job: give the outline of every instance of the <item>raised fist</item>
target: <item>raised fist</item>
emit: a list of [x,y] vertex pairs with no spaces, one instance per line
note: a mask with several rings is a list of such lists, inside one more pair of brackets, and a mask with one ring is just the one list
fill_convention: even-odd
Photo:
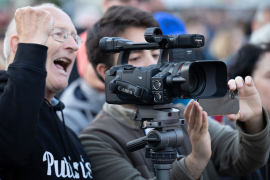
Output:
[[45,10],[35,9],[30,7],[26,7],[24,8],[20,8],[16,10],[15,15],[16,28],[17,28],[19,40],[20,43],[31,43],[45,45],[51,32],[53,28],[54,23],[54,19],[53,18],[49,12]]

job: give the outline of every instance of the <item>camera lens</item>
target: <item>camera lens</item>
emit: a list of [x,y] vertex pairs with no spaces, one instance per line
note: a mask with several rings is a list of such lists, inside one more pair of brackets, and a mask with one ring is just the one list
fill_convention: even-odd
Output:
[[205,88],[206,84],[206,76],[204,70],[201,66],[194,64],[193,63],[190,67],[189,74],[189,86],[190,94],[193,96],[197,96],[201,95]]
[[190,69],[189,74],[189,83],[190,91],[193,92],[195,91],[193,90],[196,90],[199,84],[198,79],[199,81],[198,77],[199,78],[198,74],[195,70],[194,72],[194,69]]
[[233,91],[231,90],[229,90],[229,96],[230,100],[235,101],[233,100],[238,100],[238,90],[237,89]]
[[153,86],[154,90],[158,90],[161,86],[161,85],[160,81],[156,80],[153,84]]

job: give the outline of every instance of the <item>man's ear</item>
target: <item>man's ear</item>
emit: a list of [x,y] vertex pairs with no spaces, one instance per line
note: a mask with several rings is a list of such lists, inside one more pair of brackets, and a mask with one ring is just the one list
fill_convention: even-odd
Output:
[[19,41],[19,40],[18,36],[12,36],[10,39],[9,44],[11,48],[12,53],[15,55],[16,53]]
[[98,74],[105,80],[105,74],[108,69],[109,71],[109,68],[103,63],[99,63],[96,68]]

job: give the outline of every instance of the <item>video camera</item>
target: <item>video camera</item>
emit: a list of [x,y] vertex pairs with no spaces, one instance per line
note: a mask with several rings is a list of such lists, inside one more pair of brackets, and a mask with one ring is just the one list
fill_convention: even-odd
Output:
[[[221,61],[207,60],[197,61],[193,48],[198,48],[203,46],[205,42],[204,36],[197,34],[176,35],[170,36],[163,34],[160,28],[155,27],[146,29],[144,34],[146,42],[135,43],[129,40],[117,37],[105,37],[101,39],[99,44],[102,52],[107,53],[120,53],[117,61],[117,65],[112,67],[106,72],[105,79],[105,90],[107,103],[112,104],[136,104],[136,110],[133,115],[132,119],[136,121],[141,121],[141,129],[152,128],[145,136],[134,140],[127,143],[127,149],[131,152],[145,148],[145,157],[150,158],[154,164],[157,180],[170,180],[170,170],[177,156],[176,148],[182,145],[184,137],[182,130],[183,126],[186,124],[184,119],[180,119],[180,113],[178,109],[174,109],[171,103],[175,97],[188,98],[205,99],[223,97],[227,92],[227,69],[225,63]],[[160,49],[160,56],[157,64],[153,64],[147,67],[134,67],[128,64],[129,56],[132,50],[149,50],[152,49]]]
[[[197,34],[189,34],[168,36],[163,34],[160,28],[155,27],[146,29],[144,35],[146,42],[135,43],[129,40],[117,37],[105,37],[100,40],[100,48],[103,53],[120,53],[116,66],[111,67],[106,73],[105,78],[106,101],[110,104],[167,104],[172,102],[173,98],[204,99],[223,97],[227,91],[227,69],[225,63],[221,61],[209,60],[203,60],[197,61],[193,48],[198,48],[204,46],[205,41],[204,36]],[[134,67],[128,64],[129,56],[132,50],[149,50],[152,49],[160,49],[160,56],[157,64],[153,64],[147,67]]]

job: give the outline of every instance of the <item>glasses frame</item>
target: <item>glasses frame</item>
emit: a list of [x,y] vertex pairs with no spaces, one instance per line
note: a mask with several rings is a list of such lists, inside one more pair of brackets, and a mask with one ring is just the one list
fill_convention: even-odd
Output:
[[[52,33],[51,34],[53,39],[59,42],[65,42],[67,39],[68,35],[71,35],[78,46],[80,48],[82,42],[81,38],[78,34],[74,34],[68,33],[66,29],[59,27],[55,27],[52,29]],[[55,29],[59,29],[64,30],[65,34],[65,38],[66,37],[64,40],[60,40],[54,37],[54,31]],[[77,38],[77,42],[76,40],[75,38]]]

